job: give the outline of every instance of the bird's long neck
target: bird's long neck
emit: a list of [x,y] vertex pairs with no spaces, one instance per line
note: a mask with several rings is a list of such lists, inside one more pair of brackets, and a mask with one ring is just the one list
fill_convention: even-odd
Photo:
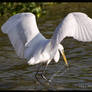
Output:
[[51,39],[50,39],[49,43],[48,43],[50,51],[51,54],[52,52],[52,59],[53,57],[53,56],[56,52],[58,48],[58,43],[55,42],[57,41],[55,41]]
[[53,48],[57,48],[57,47],[59,44],[56,37],[55,39],[54,37],[54,33],[51,39],[50,38],[51,48],[55,49]]
[[64,30],[63,32],[64,29],[62,23],[62,21],[56,28],[54,32],[52,37],[51,38],[52,47],[55,47],[60,44],[60,43],[64,38],[66,35],[64,35]]
[[52,48],[56,48],[57,46],[58,44],[59,46],[59,42],[58,39],[59,41],[58,36],[59,32],[58,34],[59,31],[56,31],[60,29],[56,28],[51,38],[51,42]]

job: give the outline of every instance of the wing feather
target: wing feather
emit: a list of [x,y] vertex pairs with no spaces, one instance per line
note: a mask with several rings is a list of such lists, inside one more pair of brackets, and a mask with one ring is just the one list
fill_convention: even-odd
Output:
[[92,19],[88,17],[85,13],[77,12],[72,12],[74,13],[69,13],[58,26],[55,31],[52,37],[51,41],[53,46],[55,46],[55,44],[59,44],[65,37],[72,37],[77,40],[85,42],[89,42],[92,41]]
[[29,43],[32,44],[34,43],[35,46],[35,42],[34,38],[35,40],[37,36],[38,41],[43,40],[41,39],[45,39],[41,33],[39,32],[36,22],[35,15],[31,13],[20,13],[18,14],[17,14],[9,18],[8,21],[7,21],[3,24],[1,28],[3,33],[9,34],[8,35],[10,40],[12,44],[15,49],[17,54],[20,58],[24,58],[25,57],[24,54],[26,47],[28,48],[29,44],[28,46]]

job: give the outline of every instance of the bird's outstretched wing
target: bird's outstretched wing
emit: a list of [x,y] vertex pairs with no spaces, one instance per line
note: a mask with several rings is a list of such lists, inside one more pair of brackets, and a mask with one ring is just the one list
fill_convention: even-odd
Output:
[[12,44],[15,49],[17,54],[20,58],[24,58],[24,51],[26,46],[32,41],[32,45],[34,43],[34,46],[36,42],[34,42],[34,39],[36,39],[38,41],[42,39],[45,39],[41,34],[38,29],[36,22],[36,19],[34,14],[30,13],[20,13],[18,14],[17,14],[9,18],[7,22],[4,24],[3,24],[1,28],[2,32],[8,34],[10,40]]
[[92,41],[92,19],[88,17],[85,13],[77,12],[72,12],[74,13],[69,13],[58,26],[55,31],[52,37],[52,40],[53,46],[56,44],[60,43],[65,37],[73,37],[73,38],[78,40],[81,41],[85,42],[90,41]]

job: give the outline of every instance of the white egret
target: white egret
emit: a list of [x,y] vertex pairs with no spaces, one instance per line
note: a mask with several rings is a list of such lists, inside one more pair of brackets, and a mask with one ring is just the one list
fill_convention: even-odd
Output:
[[59,61],[60,55],[59,51],[60,51],[65,61],[66,65],[68,65],[67,60],[64,53],[64,49],[62,45],[59,43],[66,37],[73,37],[73,38],[83,42],[92,41],[92,19],[87,16],[86,14],[79,12],[71,12],[73,13],[69,13],[57,27],[51,39],[47,39],[40,33],[36,23],[36,19],[34,14],[30,13],[20,13],[13,16],[8,19],[8,21],[2,25],[1,30],[2,28],[2,32],[8,34],[8,36],[17,54],[20,58],[24,58],[28,60],[28,64],[31,65],[37,64],[40,63],[46,62],[48,66],[48,64],[52,61],[50,60],[54,59],[56,63],[57,62]]

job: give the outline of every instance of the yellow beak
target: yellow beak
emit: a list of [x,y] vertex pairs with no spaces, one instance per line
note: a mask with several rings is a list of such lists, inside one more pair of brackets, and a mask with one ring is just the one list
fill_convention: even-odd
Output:
[[62,55],[66,65],[68,66],[68,64],[64,51],[62,51]]

